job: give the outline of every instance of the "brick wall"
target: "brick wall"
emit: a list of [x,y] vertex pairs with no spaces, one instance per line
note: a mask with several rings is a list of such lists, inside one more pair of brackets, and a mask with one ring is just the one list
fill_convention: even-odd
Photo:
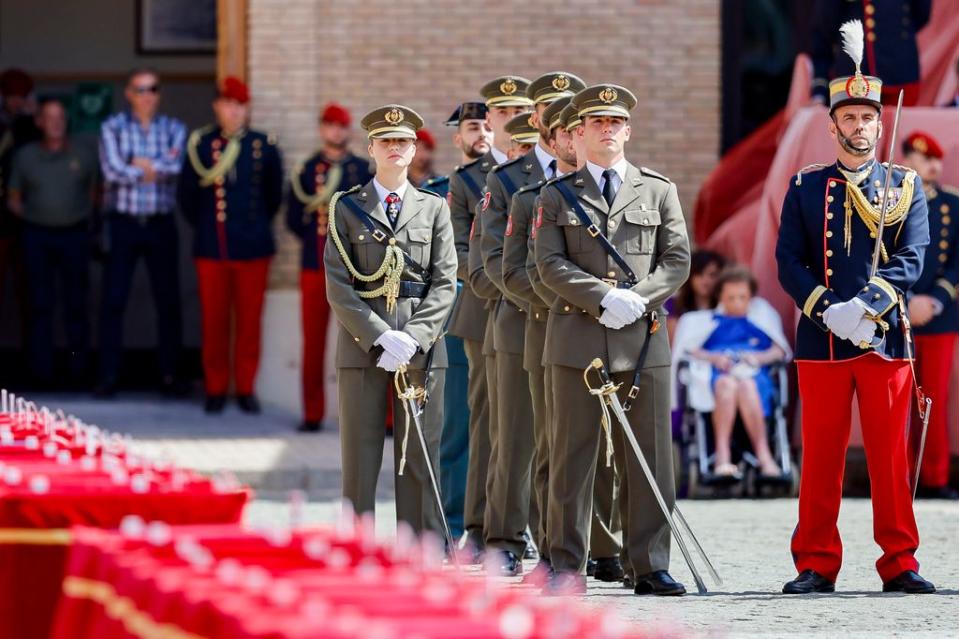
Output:
[[[701,182],[718,158],[720,113],[720,4],[714,0],[533,0],[518,2],[497,0],[475,3],[447,0],[358,0],[249,0],[249,69],[254,98],[253,125],[277,133],[289,167],[307,155],[316,144],[315,119],[318,106],[334,98],[352,109],[356,120],[367,110],[393,100],[417,109],[440,140],[435,168],[444,173],[459,160],[443,122],[458,102],[478,98],[477,88],[493,77],[511,72],[531,79],[543,72],[561,68],[581,76],[588,83],[611,81],[632,89],[640,101],[633,118],[633,135],[627,155],[634,162],[663,172],[676,182],[688,216]],[[279,231],[281,252],[273,268],[273,286],[295,286],[298,246],[284,231]],[[365,153],[365,142],[357,131],[355,151]]]

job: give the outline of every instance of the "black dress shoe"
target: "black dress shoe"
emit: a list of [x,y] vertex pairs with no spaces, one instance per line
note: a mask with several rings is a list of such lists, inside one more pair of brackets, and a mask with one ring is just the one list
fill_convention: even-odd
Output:
[[903,572],[893,579],[883,584],[883,592],[901,592],[909,594],[929,594],[937,592],[935,586],[930,582],[924,579],[914,571],[908,570]]
[[252,395],[240,395],[236,398],[238,406],[242,412],[250,414],[259,414],[261,411],[260,405],[256,397]]
[[208,395],[205,400],[204,411],[209,414],[213,414],[222,413],[225,407],[226,401],[226,397],[223,395]]
[[492,568],[499,576],[517,576],[522,574],[522,560],[515,554],[510,551],[501,550],[496,552],[496,556]]
[[624,577],[624,570],[618,557],[611,557],[607,558],[599,558],[595,560],[595,566],[593,574],[593,578],[599,581],[608,582],[620,582]]
[[916,492],[917,498],[947,500],[959,500],[959,492],[948,486],[934,487],[919,486]]
[[587,559],[586,568],[586,577],[590,577],[594,576],[596,567],[596,561],[592,559]]
[[786,583],[783,587],[782,593],[787,594],[831,593],[835,591],[835,584],[813,570],[804,570],[793,580]]
[[635,586],[635,580],[634,576],[628,574],[623,576],[622,583],[623,587],[630,590],[634,590]]
[[303,433],[312,433],[319,432],[323,429],[322,422],[318,420],[317,421],[309,420],[305,420],[297,427],[297,431]]
[[586,576],[571,572],[554,572],[549,579],[543,589],[543,595],[554,596],[585,595],[587,591]]
[[636,584],[634,588],[634,593],[638,595],[679,596],[686,594],[685,586],[672,578],[667,571],[661,570],[642,576],[635,577]]

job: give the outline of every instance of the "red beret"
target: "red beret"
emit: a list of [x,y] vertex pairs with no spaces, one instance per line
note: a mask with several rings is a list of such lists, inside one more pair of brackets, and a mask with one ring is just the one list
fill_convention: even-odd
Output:
[[944,151],[936,139],[926,132],[918,131],[913,131],[906,139],[903,145],[906,153],[913,151],[918,152],[930,157],[942,159],[944,155]]
[[15,96],[26,97],[33,91],[33,80],[27,73],[20,69],[12,68],[3,72],[0,76],[0,94],[7,96]]
[[219,97],[226,99],[233,100],[242,104],[247,104],[250,100],[250,95],[248,86],[241,80],[233,76],[228,76],[223,81],[219,93]]
[[326,123],[338,124],[345,127],[349,127],[351,122],[351,116],[349,111],[343,106],[334,102],[330,102],[321,110],[320,121]]
[[434,137],[428,129],[422,128],[416,132],[416,137],[417,141],[423,142],[429,150],[435,150],[436,142]]

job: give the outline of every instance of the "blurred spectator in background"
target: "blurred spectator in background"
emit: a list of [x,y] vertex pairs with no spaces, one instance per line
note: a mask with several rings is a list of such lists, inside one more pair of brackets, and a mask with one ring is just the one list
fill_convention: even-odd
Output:
[[750,271],[742,266],[732,266],[723,270],[716,283],[716,310],[691,312],[684,315],[677,326],[673,352],[674,362],[674,383],[677,367],[675,363],[684,358],[690,358],[688,400],[691,407],[699,411],[712,413],[715,447],[715,476],[739,477],[739,468],[731,462],[731,442],[737,415],[741,417],[759,464],[760,474],[769,477],[779,476],[781,471],[772,454],[767,437],[767,420],[771,414],[777,388],[768,366],[791,356],[779,314],[764,300],[755,296],[757,283]]
[[[907,136],[903,143],[903,163],[915,170],[922,181],[928,206],[930,243],[925,253],[922,274],[911,289],[912,294],[909,304],[909,315],[914,331],[916,378],[933,402],[917,493],[919,497],[957,500],[959,493],[948,486],[950,465],[948,403],[950,376],[953,368],[955,340],[959,330],[959,307],[956,302],[959,279],[959,219],[953,219],[959,212],[959,190],[940,184],[944,152],[939,142],[927,133],[916,131]],[[922,421],[914,404],[910,431],[912,444],[918,453]]]
[[37,118],[43,137],[41,141],[29,143],[16,153],[8,186],[9,209],[23,219],[22,243],[26,275],[30,325],[28,341],[29,366],[35,385],[48,386],[54,381],[54,351],[53,320],[59,280],[69,356],[70,384],[81,384],[85,378],[89,341],[88,312],[87,308],[89,235],[88,224],[95,205],[98,170],[98,161],[94,148],[69,140],[65,105],[61,101],[52,99],[40,103]]
[[811,91],[813,98],[823,104],[828,104],[828,81],[838,76],[852,75],[854,70],[852,60],[847,55],[838,55],[839,45],[836,35],[842,23],[855,19],[862,21],[865,33],[864,54],[861,67],[863,75],[882,77],[882,100],[884,104],[896,104],[900,89],[904,90],[904,106],[916,105],[919,97],[920,71],[917,35],[930,19],[932,0],[815,0],[812,19],[811,54],[813,65],[813,80]]
[[669,314],[667,318],[667,326],[670,339],[673,337],[678,320],[686,312],[712,309],[714,304],[714,294],[717,281],[722,270],[726,264],[725,258],[716,252],[705,250],[696,250],[691,257],[691,266],[689,278],[676,295],[668,301],[665,306]]
[[125,94],[129,108],[107,119],[102,125],[100,139],[100,160],[105,183],[105,223],[107,227],[108,254],[105,266],[99,332],[100,374],[95,393],[102,398],[115,394],[122,357],[124,315],[134,273],[140,257],[145,259],[157,316],[158,360],[162,391],[168,395],[183,395],[188,388],[176,375],[182,340],[180,297],[178,235],[174,216],[177,178],[182,168],[186,128],[179,120],[158,113],[161,87],[158,73],[142,67],[129,73]]
[[420,187],[433,178],[437,176],[433,163],[433,158],[436,146],[435,138],[429,130],[424,128],[416,132],[416,154],[409,168],[409,179],[411,183],[418,187]]
[[357,185],[364,185],[372,179],[368,161],[353,154],[348,147],[351,118],[349,111],[339,104],[330,103],[323,108],[319,120],[320,149],[293,170],[286,212],[286,227],[302,241],[300,283],[303,342],[302,363],[302,388],[304,418],[298,429],[302,432],[317,432],[322,429],[325,412],[325,350],[330,309],[326,294],[325,274],[322,257],[328,233],[328,203],[334,192],[347,190]]
[[[10,175],[12,160],[16,150],[28,143],[40,139],[40,134],[34,122],[32,105],[33,79],[22,70],[11,68],[0,74],[0,170],[0,303],[4,298],[4,291],[9,272],[13,279],[17,296],[23,299],[22,265],[20,239],[20,222],[7,206],[7,182]],[[20,305],[23,312],[26,306],[25,302]],[[25,313],[21,313],[25,320]]]
[[178,194],[181,210],[195,229],[194,254],[199,286],[202,333],[202,356],[206,394],[205,412],[215,413],[223,412],[232,377],[238,406],[245,413],[260,413],[260,406],[254,390],[260,356],[262,316],[270,262],[275,250],[272,225],[282,201],[283,179],[282,161],[274,137],[248,128],[250,90],[242,80],[232,76],[224,79],[212,104],[217,124],[193,131],[187,144],[187,160],[180,178]]

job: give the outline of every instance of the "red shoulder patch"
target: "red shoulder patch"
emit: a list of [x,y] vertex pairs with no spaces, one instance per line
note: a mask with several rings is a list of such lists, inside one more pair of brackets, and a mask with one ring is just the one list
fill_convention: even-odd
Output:
[[492,195],[490,191],[486,191],[483,198],[482,210],[485,211],[488,209],[491,199],[491,195]]
[[474,236],[475,229],[476,223],[476,218],[474,217],[473,221],[472,221],[469,235],[469,239],[472,240]]
[[537,209],[537,215],[535,223],[535,228],[541,227],[543,222],[543,207],[539,206]]
[[446,198],[448,206],[451,206],[452,200],[452,193],[450,192],[448,192],[446,196]]
[[513,232],[513,220],[511,215],[508,216],[508,217],[506,229],[505,234],[507,236],[511,236]]

